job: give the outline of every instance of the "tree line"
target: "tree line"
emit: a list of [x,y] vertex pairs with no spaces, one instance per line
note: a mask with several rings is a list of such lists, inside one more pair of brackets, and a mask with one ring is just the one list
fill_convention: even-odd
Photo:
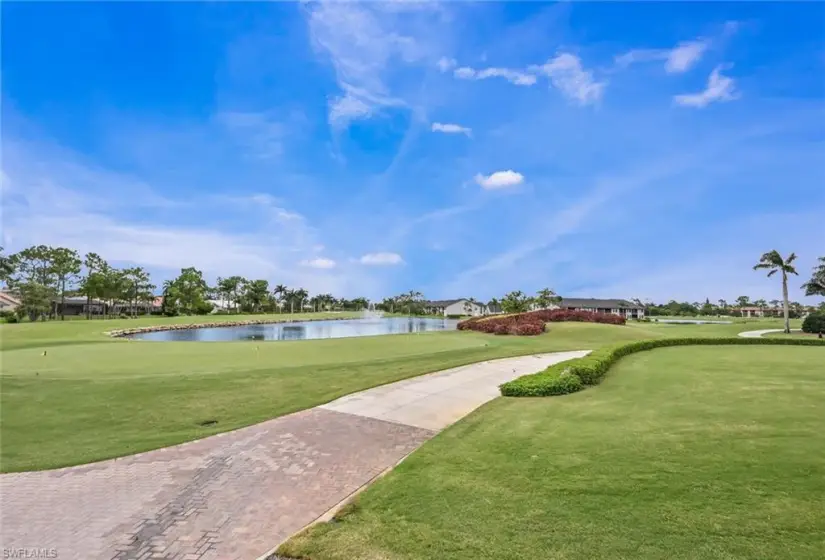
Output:
[[[86,297],[84,309],[87,318],[98,315],[104,318],[111,313],[132,316],[153,311],[167,315],[211,313],[217,304],[221,312],[247,313],[319,311],[357,311],[371,308],[369,299],[362,297],[352,299],[338,298],[328,293],[311,296],[305,288],[292,288],[279,284],[271,288],[266,279],[248,279],[241,276],[219,277],[214,287],[208,284],[200,271],[193,267],[184,268],[176,278],[162,284],[162,304],[158,311],[154,306],[156,286],[152,283],[148,272],[141,267],[116,268],[96,253],[88,253],[82,257],[74,249],[37,245],[8,256],[0,249],[0,279],[22,300],[16,315],[32,319],[65,318],[67,297]],[[799,274],[793,266],[796,254],[783,258],[776,250],[763,254],[755,269],[768,269],[768,276],[779,273],[782,280],[783,300],[752,299],[742,295],[731,304],[721,298],[715,302],[679,302],[672,300],[665,304],[645,303],[638,299],[631,301],[646,308],[649,315],[695,316],[700,315],[736,315],[738,308],[753,306],[765,311],[782,309],[786,318],[800,315],[805,309],[801,303],[788,300],[787,276]],[[473,302],[507,314],[552,307],[563,299],[548,287],[531,296],[521,291],[512,291],[499,299],[493,298],[486,305],[470,297],[467,314]],[[424,314],[428,312],[427,302],[422,293],[414,290],[384,299],[374,305],[375,309],[391,313]],[[807,296],[825,296],[825,257],[820,257],[810,279],[802,286]]]
[[37,245],[8,256],[4,255],[0,246],[0,279],[20,297],[21,305],[16,311],[18,317],[27,316],[33,320],[59,317],[64,320],[67,297],[86,295],[87,301],[86,310],[90,317],[95,299],[103,315],[117,304],[121,312],[136,315],[139,307],[154,300],[154,286],[150,281],[149,275],[141,266],[120,269],[113,267],[96,253],[88,253],[82,258],[74,249]]

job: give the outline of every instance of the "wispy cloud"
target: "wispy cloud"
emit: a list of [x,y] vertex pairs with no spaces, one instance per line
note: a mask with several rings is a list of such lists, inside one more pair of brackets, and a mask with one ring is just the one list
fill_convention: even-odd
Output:
[[380,252],[378,253],[371,253],[363,255],[359,260],[360,264],[371,266],[390,266],[403,264],[404,262],[400,254],[389,252]]
[[336,263],[334,260],[326,258],[318,257],[318,258],[303,260],[300,262],[301,266],[319,269],[332,269],[336,267]]
[[472,136],[472,132],[471,128],[461,126],[457,124],[442,123],[434,122],[431,129],[434,132],[440,132],[448,134],[463,134],[469,137]]
[[736,91],[734,79],[727,76],[722,75],[722,70],[729,67],[720,65],[715,68],[709,76],[705,90],[697,93],[676,95],[673,99],[675,104],[690,107],[703,108],[713,102],[722,102],[731,101],[739,98],[739,93]]
[[283,152],[283,144],[285,133],[285,126],[271,115],[263,112],[230,112],[217,113],[216,120],[226,127],[232,137],[245,148],[251,157],[263,159],[271,159],[279,157]]
[[299,213],[287,207],[287,202],[264,193],[244,195],[216,193],[194,199],[169,200],[156,195],[152,186],[130,176],[89,166],[70,152],[43,142],[19,142],[5,135],[3,139],[4,158],[2,171],[3,245],[11,252],[36,244],[72,247],[82,253],[96,252],[117,266],[136,264],[148,268],[156,284],[175,275],[182,267],[195,266],[209,278],[236,274],[304,287],[314,293],[323,292],[377,295],[383,293],[377,280],[354,267],[339,269],[331,259],[307,258],[312,271],[296,266],[296,257],[316,253],[321,244],[320,233]]
[[504,170],[495,172],[489,175],[477,174],[474,178],[475,182],[485,190],[494,190],[510,188],[520,185],[524,182],[524,177],[521,173],[511,170]]
[[534,74],[512,69],[497,67],[491,67],[478,70],[465,66],[454,69],[454,76],[459,79],[472,80],[483,80],[491,78],[501,78],[516,85],[523,86],[530,86],[535,84],[537,80]]
[[598,102],[602,98],[607,82],[595,80],[592,72],[584,69],[581,60],[578,56],[568,53],[561,53],[550,59],[544,65],[532,67],[535,71],[546,75],[550,80],[552,85],[566,97],[581,105],[586,105]]
[[664,61],[664,68],[667,73],[684,73],[697,64],[710,46],[711,42],[703,37],[694,40],[682,42],[670,49],[635,49],[616,57],[615,62],[621,69],[637,63],[656,61]]
[[309,5],[307,9],[310,36],[316,49],[332,63],[342,93],[329,101],[329,122],[335,128],[345,128],[352,120],[371,117],[385,108],[407,106],[407,100],[393,91],[388,80],[395,63],[411,64],[420,62],[433,56],[430,44],[418,36],[417,17],[433,18],[432,6],[414,3],[402,6],[392,6],[379,4],[324,1]]
[[442,73],[446,72],[454,68],[457,64],[456,60],[451,58],[443,57],[438,60],[437,65],[439,69]]

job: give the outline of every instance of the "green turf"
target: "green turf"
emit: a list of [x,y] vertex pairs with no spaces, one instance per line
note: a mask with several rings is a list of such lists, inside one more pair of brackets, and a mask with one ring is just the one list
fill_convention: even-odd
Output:
[[[292,342],[154,342],[111,339],[102,332],[131,326],[216,320],[241,320],[245,317],[219,316],[202,318],[151,318],[131,320],[50,322],[0,326],[2,341],[0,391],[0,471],[31,470],[78,464],[157,448],[233,429],[327,402],[347,393],[433,371],[492,358],[562,350],[591,349],[616,342],[663,336],[727,336],[749,328],[745,325],[660,325],[636,322],[623,327],[579,323],[552,323],[547,333],[538,337],[495,336],[472,332],[451,332]],[[286,320],[297,318],[283,315],[271,318]],[[207,428],[199,422],[218,420]]]
[[664,348],[627,357],[614,367],[600,386],[566,397],[527,399],[497,399],[427,443],[390,474],[366,491],[339,521],[316,526],[282,546],[282,552],[314,560],[401,560],[447,558],[451,560],[552,559],[817,559],[825,558],[825,379],[825,349],[802,347],[711,347]]

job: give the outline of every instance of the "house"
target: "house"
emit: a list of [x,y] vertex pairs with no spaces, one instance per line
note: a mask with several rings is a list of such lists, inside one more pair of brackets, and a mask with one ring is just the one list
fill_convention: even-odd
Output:
[[54,306],[57,315],[74,316],[87,315],[87,304],[90,304],[88,308],[94,316],[103,314],[104,303],[100,300],[96,299],[88,300],[86,296],[68,296],[63,299],[60,297],[53,298]]
[[475,302],[465,298],[458,299],[442,300],[424,302],[423,306],[427,313],[448,316],[478,316],[487,314],[487,306],[481,303]]
[[626,300],[618,299],[571,298],[564,298],[558,303],[558,307],[562,309],[575,310],[615,314],[630,319],[642,319],[645,315],[645,308]]
[[15,311],[19,307],[21,303],[18,297],[7,290],[2,290],[4,291],[0,291],[0,311],[11,312]]
[[750,318],[757,317],[764,317],[772,311],[769,309],[763,308],[756,306],[741,306],[743,307],[734,308],[734,311],[738,311],[742,317]]

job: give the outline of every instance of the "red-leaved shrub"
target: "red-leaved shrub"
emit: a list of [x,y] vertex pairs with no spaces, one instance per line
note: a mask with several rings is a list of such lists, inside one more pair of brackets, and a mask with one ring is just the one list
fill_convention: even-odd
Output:
[[583,311],[557,309],[553,310],[540,310],[498,317],[476,317],[460,322],[457,328],[461,330],[473,330],[478,332],[495,334],[534,335],[544,333],[544,324],[548,322],[562,322],[566,321],[589,322],[618,325],[623,325],[627,322],[624,317],[606,313],[598,313]]

